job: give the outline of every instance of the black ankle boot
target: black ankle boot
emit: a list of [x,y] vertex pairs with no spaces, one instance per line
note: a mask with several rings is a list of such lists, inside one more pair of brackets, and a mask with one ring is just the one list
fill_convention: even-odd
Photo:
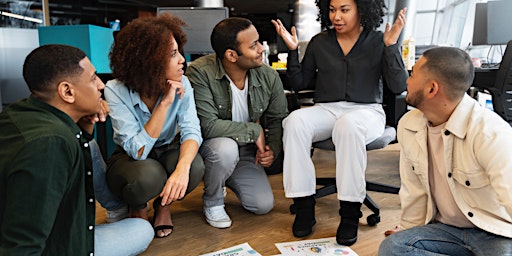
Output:
[[316,224],[315,215],[315,200],[313,196],[306,196],[308,197],[293,198],[294,204],[296,211],[296,216],[292,227],[293,235],[296,237],[304,237],[312,233],[312,227]]
[[357,241],[357,235],[359,219],[362,215],[360,210],[362,203],[357,202],[340,201],[340,208],[339,213],[341,217],[340,223],[337,230],[336,236],[336,240],[338,244],[342,245],[349,246],[353,244]]

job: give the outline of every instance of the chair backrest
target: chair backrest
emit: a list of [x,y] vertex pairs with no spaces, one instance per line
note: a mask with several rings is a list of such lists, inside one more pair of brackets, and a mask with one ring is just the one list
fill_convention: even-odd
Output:
[[495,82],[494,87],[489,89],[493,97],[493,105],[494,111],[510,124],[512,125],[512,40],[508,42],[508,43],[497,73]]

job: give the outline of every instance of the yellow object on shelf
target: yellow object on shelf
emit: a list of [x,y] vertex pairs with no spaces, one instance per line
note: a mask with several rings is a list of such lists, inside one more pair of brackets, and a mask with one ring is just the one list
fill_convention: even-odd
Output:
[[288,63],[282,62],[272,62],[272,68],[277,70],[278,69],[286,69],[286,64]]

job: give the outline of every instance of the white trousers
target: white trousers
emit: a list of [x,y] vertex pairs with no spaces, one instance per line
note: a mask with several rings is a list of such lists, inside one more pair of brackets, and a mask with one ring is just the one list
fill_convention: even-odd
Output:
[[283,122],[284,133],[283,137],[284,155],[283,178],[285,196],[289,198],[303,197],[315,194],[316,186],[315,168],[310,155],[312,142],[320,141],[332,137],[336,152],[336,180],[339,200],[363,203],[366,194],[365,171],[367,163],[366,145],[382,135],[385,127],[385,114],[381,104],[364,104],[348,102],[336,102],[334,103],[320,103],[313,106],[293,111]]

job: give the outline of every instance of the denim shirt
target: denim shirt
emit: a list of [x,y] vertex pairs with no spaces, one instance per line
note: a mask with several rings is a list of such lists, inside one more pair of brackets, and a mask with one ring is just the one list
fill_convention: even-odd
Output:
[[[512,129],[509,124],[496,114],[479,105],[476,101],[465,95],[448,120],[443,131],[444,154],[446,167],[446,177],[452,194],[459,208],[474,225],[491,233],[512,238],[512,162],[509,148],[512,143]],[[402,208],[401,226],[406,229],[431,222],[436,214],[436,206],[430,191],[428,172],[427,119],[421,111],[414,109],[405,114],[400,121],[398,127],[398,140],[401,146],[400,155],[400,173],[401,181],[400,196]]]
[[266,142],[276,156],[282,151],[282,120],[288,115],[287,104],[281,80],[277,72],[266,65],[248,70],[248,94],[249,122],[232,122],[232,98],[229,79],[220,61],[213,54],[199,58],[190,64],[186,73],[194,88],[195,98],[204,139],[219,137],[227,137],[237,141],[239,145],[256,142],[262,128],[261,124],[265,123],[263,128],[267,130]]
[[[155,138],[150,137],[144,127],[152,115],[148,108],[142,100],[138,92],[134,92],[117,79],[108,81],[105,88],[104,94],[110,109],[110,115],[114,132],[113,138],[115,143],[123,148],[132,159],[141,160],[146,159],[151,149],[171,143],[179,130],[181,136],[180,141],[182,143],[186,140],[195,140],[201,146],[202,140],[199,122],[197,115],[194,98],[194,92],[187,77],[183,76],[182,82],[185,93],[181,99],[177,96],[169,108],[165,122],[159,137]],[[138,150],[144,146],[144,151],[140,157],[138,155]],[[161,96],[156,103],[160,104]]]

